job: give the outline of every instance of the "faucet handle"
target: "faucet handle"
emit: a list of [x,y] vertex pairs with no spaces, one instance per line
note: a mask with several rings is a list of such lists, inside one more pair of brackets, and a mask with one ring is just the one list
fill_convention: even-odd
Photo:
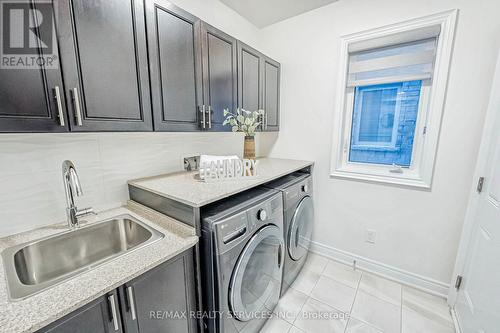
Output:
[[76,212],[75,216],[78,218],[90,215],[96,215],[98,214],[94,212],[93,208],[89,207],[86,207],[88,208],[81,209]]

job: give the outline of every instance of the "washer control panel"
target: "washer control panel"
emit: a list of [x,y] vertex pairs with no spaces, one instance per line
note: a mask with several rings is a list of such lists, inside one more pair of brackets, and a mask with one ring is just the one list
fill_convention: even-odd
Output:
[[267,214],[268,214],[266,210],[266,209],[262,208],[264,209],[260,209],[257,213],[257,219],[261,221],[266,221],[268,216]]

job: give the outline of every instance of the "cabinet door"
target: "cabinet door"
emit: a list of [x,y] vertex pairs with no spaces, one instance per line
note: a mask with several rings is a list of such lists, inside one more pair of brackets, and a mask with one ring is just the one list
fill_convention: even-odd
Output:
[[[0,70],[0,132],[64,132],[68,131],[64,93],[64,89],[61,77],[59,59],[55,58],[53,67],[47,68],[36,68],[30,69],[11,66],[11,68],[4,66]],[[34,50],[35,54],[24,54],[23,57],[37,57],[41,55],[48,56],[42,53],[47,51],[41,47],[40,42],[50,39],[52,48],[51,54],[58,55],[58,45],[51,26],[47,29],[39,29],[40,38],[35,38],[38,47]],[[25,15],[33,15],[33,11],[26,11]],[[54,22],[47,17],[46,22]],[[13,61],[22,58],[12,57]],[[60,92],[56,99],[56,90]],[[36,3],[31,6],[36,6]]]
[[172,332],[181,333],[188,332],[192,333],[197,332],[196,319],[189,315],[191,311],[196,311],[195,298],[195,286],[193,268],[193,256],[191,249],[135,279],[120,288],[120,295],[122,312],[126,333],[132,333],[136,332],[145,333]]
[[195,131],[201,128],[199,121],[199,107],[202,103],[200,22],[198,18],[163,0],[146,0],[146,16],[148,39],[149,58],[151,71],[151,81],[154,127],[155,131]]
[[265,110],[265,114],[263,128],[264,131],[279,131],[280,109],[280,64],[266,56],[263,60],[262,71],[263,69],[263,109]]
[[231,126],[222,126],[224,119],[223,110],[227,107],[230,111],[234,112],[237,106],[237,50],[236,39],[209,25],[203,22],[201,30],[202,38],[203,81],[204,97],[204,104],[207,112],[206,117],[205,129],[219,131],[231,131]]
[[103,296],[62,318],[50,325],[38,331],[38,333],[111,333],[120,333],[122,330],[117,294],[116,290],[104,296]]
[[152,120],[149,85],[144,14],[144,6],[142,0],[73,0],[71,1],[58,1],[58,29],[60,37],[61,56],[72,131],[152,131]]
[[242,108],[248,111],[255,111],[261,109],[262,105],[262,72],[261,68],[263,55],[259,52],[247,45],[239,41],[238,42],[238,107]]

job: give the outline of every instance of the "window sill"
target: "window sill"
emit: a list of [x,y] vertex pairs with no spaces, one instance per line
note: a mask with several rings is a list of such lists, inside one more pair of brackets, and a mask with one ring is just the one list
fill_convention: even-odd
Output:
[[370,182],[378,183],[382,183],[390,185],[394,185],[408,187],[418,189],[430,190],[431,188],[430,179],[428,182],[419,176],[399,174],[395,175],[387,174],[366,173],[349,169],[337,169],[331,171],[330,176],[332,178],[336,178],[356,180]]

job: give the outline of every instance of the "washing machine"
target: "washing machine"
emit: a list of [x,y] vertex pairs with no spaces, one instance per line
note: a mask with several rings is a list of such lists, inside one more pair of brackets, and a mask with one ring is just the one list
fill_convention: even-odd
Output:
[[284,251],[283,224],[283,199],[280,191],[262,188],[257,188],[232,197],[224,201],[209,205],[201,210],[202,224],[201,251],[203,310],[203,316],[206,332],[230,333],[235,332],[258,333],[271,314],[279,299],[283,273]]
[[314,212],[312,190],[312,178],[310,174],[297,172],[278,179],[265,185],[266,187],[279,190],[283,193],[284,225],[285,254],[281,295],[284,294],[294,281],[300,272],[306,261],[310,245],[314,221]]

